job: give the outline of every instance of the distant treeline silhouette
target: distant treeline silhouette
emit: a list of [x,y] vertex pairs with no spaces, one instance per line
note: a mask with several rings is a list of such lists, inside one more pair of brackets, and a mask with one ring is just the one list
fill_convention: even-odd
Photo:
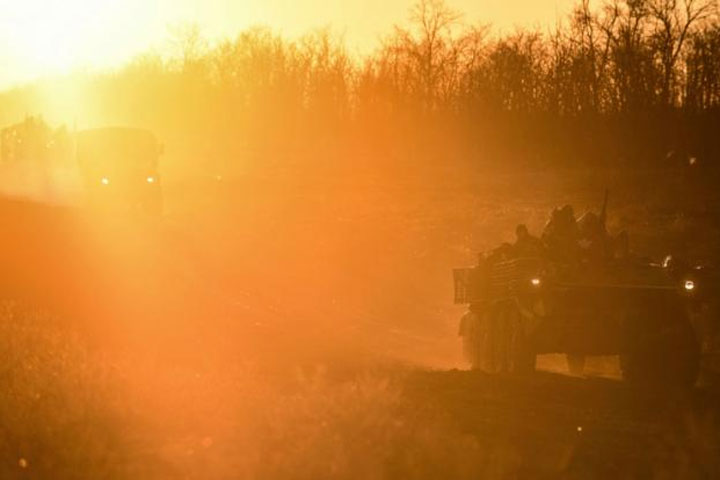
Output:
[[496,36],[488,26],[471,26],[441,0],[421,0],[412,8],[409,23],[388,33],[374,52],[364,56],[350,55],[342,38],[326,30],[315,31],[297,40],[289,40],[267,28],[254,28],[210,46],[194,26],[173,29],[174,55],[145,54],[118,71],[97,75],[79,74],[60,80],[15,89],[0,96],[0,121],[14,121],[26,113],[44,113],[49,96],[75,94],[66,122],[80,117],[84,123],[126,123],[154,128],[185,166],[200,163],[211,170],[226,169],[240,156],[262,158],[266,162],[316,162],[327,165],[372,163],[373,158],[391,159],[400,165],[461,161],[479,165],[648,165],[691,156],[711,164],[720,154],[720,25],[717,2],[710,0],[605,0],[597,3],[581,0],[563,22],[548,31],[522,30]]

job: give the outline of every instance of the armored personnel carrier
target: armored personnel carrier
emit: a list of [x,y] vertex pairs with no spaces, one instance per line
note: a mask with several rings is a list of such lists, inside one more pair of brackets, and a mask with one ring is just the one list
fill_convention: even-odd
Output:
[[676,270],[668,263],[655,263],[630,257],[596,264],[577,263],[569,264],[554,262],[541,257],[492,260],[481,259],[475,267],[454,269],[455,303],[468,305],[468,312],[462,317],[460,329],[465,354],[472,368],[492,372],[522,373],[534,370],[536,354],[567,353],[571,370],[581,370],[586,355],[620,355],[623,378],[634,383],[688,386],[695,383],[699,371],[700,347],[690,320],[689,307],[695,294],[702,289],[691,269]]

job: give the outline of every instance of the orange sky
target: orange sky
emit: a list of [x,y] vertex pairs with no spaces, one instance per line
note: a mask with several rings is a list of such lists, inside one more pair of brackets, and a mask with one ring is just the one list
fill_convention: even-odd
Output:
[[[412,0],[131,0],[0,0],[0,88],[42,76],[64,72],[77,67],[103,68],[116,65],[149,48],[163,49],[167,43],[167,26],[187,22],[194,22],[200,25],[205,35],[211,38],[235,34],[239,30],[257,24],[268,25],[291,36],[299,35],[312,28],[330,25],[338,32],[343,32],[351,48],[366,52],[374,46],[379,35],[388,31],[393,24],[405,22]],[[531,25],[544,26],[553,23],[567,12],[574,0],[447,0],[450,6],[465,13],[465,21],[492,23],[498,28],[507,29],[517,25]]]

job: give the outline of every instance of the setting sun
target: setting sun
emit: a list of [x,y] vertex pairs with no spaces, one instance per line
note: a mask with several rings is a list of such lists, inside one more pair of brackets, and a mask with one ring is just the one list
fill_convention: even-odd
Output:
[[[79,68],[103,69],[118,66],[134,56],[151,49],[163,51],[168,44],[168,28],[178,24],[196,23],[209,39],[235,35],[241,30],[254,25],[267,25],[290,36],[299,36],[312,29],[328,27],[345,37],[351,50],[365,52],[377,46],[380,38],[390,30],[393,24],[406,20],[412,0],[323,2],[319,0],[280,1],[242,0],[231,2],[223,0],[28,0],[12,3],[8,0],[0,0],[0,61],[5,67],[0,73],[0,87],[45,76],[63,73]],[[447,3],[453,8],[464,13],[465,19],[472,23],[492,23],[498,29],[510,29],[517,25],[544,27],[553,23],[568,10],[573,0],[516,0],[512,2],[492,0],[477,2],[469,0],[455,0]]]
[[[147,47],[153,38],[149,31],[152,14],[146,2],[136,0],[114,1],[79,0],[54,1],[40,0],[27,0],[13,4],[12,8],[4,7],[0,23],[0,39],[4,40],[0,51],[0,58],[4,58],[7,71],[2,72],[6,77],[0,82],[18,80],[67,72],[73,68],[86,67],[105,67],[112,66]],[[16,75],[10,74],[10,69],[15,70]]]

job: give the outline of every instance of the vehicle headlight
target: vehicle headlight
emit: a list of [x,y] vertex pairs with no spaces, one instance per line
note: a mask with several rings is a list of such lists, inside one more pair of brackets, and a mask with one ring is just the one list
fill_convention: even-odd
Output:
[[110,182],[108,177],[102,177],[100,181],[101,184],[104,185],[109,185]]
[[148,176],[146,179],[147,183],[149,183],[151,184],[156,182],[156,178],[153,176]]
[[539,277],[535,277],[530,280],[530,284],[534,287],[540,287],[542,283],[541,279]]
[[689,292],[693,291],[694,290],[696,286],[694,281],[692,280],[686,280],[684,283],[684,289]]

